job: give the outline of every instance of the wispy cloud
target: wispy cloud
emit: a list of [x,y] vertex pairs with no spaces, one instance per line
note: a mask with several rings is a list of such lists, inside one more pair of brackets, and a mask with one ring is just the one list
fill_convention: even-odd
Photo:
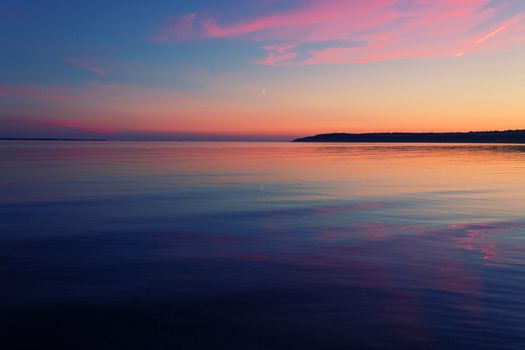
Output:
[[0,85],[0,96],[25,98],[30,99],[54,101],[73,101],[85,100],[89,102],[95,99],[99,102],[103,100],[117,101],[120,99],[125,99],[129,101],[137,100],[138,97],[149,98],[156,96],[166,100],[177,97],[181,97],[179,93],[175,91],[147,88],[137,85],[113,84],[89,81],[77,86],[66,86],[39,84],[8,84]]
[[148,39],[155,42],[167,42],[175,40],[176,41],[184,41],[188,40],[194,36],[194,30],[196,25],[197,15],[196,13],[190,13],[180,16],[172,16],[165,18],[164,22],[159,31],[154,34],[149,36]]
[[[513,26],[518,24],[525,19],[525,11],[524,11],[504,22],[495,29],[479,38],[468,48],[472,48],[474,46],[482,44],[488,40],[503,32],[507,30]],[[467,50],[460,51],[456,56],[463,56]]]
[[82,57],[78,57],[74,58],[70,58],[66,59],[66,63],[86,70],[97,75],[102,77],[107,75],[108,73],[107,69],[103,68],[101,62],[97,59]]
[[13,123],[23,126],[24,128],[37,127],[47,127],[52,129],[67,129],[70,131],[82,132],[98,134],[109,134],[117,132],[118,130],[103,124],[99,124],[91,122],[61,119],[49,119],[27,118],[22,117],[18,118],[7,119],[6,122]]
[[[504,5],[499,2],[483,0],[445,0],[441,1],[419,0],[377,0],[363,1],[341,0],[307,0],[294,9],[243,20],[230,20],[229,16],[213,15],[206,10],[177,17],[168,17],[160,30],[149,38],[154,41],[178,42],[202,38],[214,39],[221,38],[248,40],[254,42],[265,53],[258,63],[270,65],[345,64],[422,57],[453,57],[473,44],[480,45],[511,27],[522,23],[525,15],[521,13],[512,15],[520,6],[517,0],[508,0]],[[347,41],[348,45],[326,45],[322,47],[310,47],[311,43],[329,43]],[[519,37],[514,40],[507,40],[506,45],[515,44],[523,39]],[[350,45],[357,42],[361,45]]]
[[[93,82],[87,82],[73,86],[61,86],[29,84],[0,85],[0,103],[8,101],[10,105],[0,112],[0,120],[18,115],[32,117],[36,120],[61,120],[106,124],[113,128],[127,131],[130,138],[146,134],[169,138],[183,136],[188,139],[187,135],[201,135],[203,139],[219,139],[220,135],[229,135],[227,139],[290,139],[305,132],[294,130],[290,127],[276,131],[269,122],[268,109],[253,106],[256,99],[250,99],[243,102],[233,102],[229,99],[224,99],[225,95],[205,96],[190,93],[186,91],[131,84],[113,84]],[[250,119],[249,127],[246,121],[248,115]]]
[[5,85],[0,85],[0,96],[21,97],[48,100],[63,100],[72,99],[78,96],[79,91],[75,88],[67,86],[55,86],[31,84],[15,84]]

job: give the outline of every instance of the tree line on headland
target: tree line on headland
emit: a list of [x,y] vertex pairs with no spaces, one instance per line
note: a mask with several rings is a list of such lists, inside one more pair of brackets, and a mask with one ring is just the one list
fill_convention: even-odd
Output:
[[336,133],[322,134],[295,139],[293,142],[382,142],[387,143],[391,142],[408,143],[525,143],[525,130],[508,130],[504,131],[458,132],[434,133],[359,133]]

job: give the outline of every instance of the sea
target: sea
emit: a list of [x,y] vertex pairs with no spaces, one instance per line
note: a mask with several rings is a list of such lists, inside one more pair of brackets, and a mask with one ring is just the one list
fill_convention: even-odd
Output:
[[0,146],[0,345],[6,349],[477,349],[525,349],[525,145],[244,142],[153,142],[1,141]]

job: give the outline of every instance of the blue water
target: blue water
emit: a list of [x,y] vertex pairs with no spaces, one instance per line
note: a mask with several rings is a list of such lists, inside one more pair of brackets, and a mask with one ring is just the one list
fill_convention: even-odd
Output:
[[10,142],[0,142],[0,343],[6,349],[525,349],[525,145],[427,145],[155,142]]

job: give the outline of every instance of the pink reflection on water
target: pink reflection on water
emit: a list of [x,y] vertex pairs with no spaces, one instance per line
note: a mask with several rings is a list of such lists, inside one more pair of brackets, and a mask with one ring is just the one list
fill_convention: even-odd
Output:
[[425,228],[424,226],[418,225],[383,224],[377,223],[354,222],[352,225],[344,228],[335,228],[329,227],[321,229],[316,238],[322,241],[329,241],[346,240],[358,237],[370,241],[386,241],[390,239],[394,236],[402,234],[415,233]]
[[481,257],[485,265],[493,265],[505,263],[507,253],[505,249],[499,248],[495,241],[494,235],[507,234],[518,228],[523,227],[523,224],[518,222],[510,223],[502,222],[504,223],[487,223],[465,224],[454,224],[442,229],[433,230],[426,232],[435,235],[448,237],[455,242],[458,247],[467,251],[477,252],[481,253]]
[[381,208],[385,205],[378,203],[356,203],[356,204],[337,206],[331,206],[319,207],[314,210],[317,215],[330,215],[335,214],[346,211],[372,210],[373,209]]

